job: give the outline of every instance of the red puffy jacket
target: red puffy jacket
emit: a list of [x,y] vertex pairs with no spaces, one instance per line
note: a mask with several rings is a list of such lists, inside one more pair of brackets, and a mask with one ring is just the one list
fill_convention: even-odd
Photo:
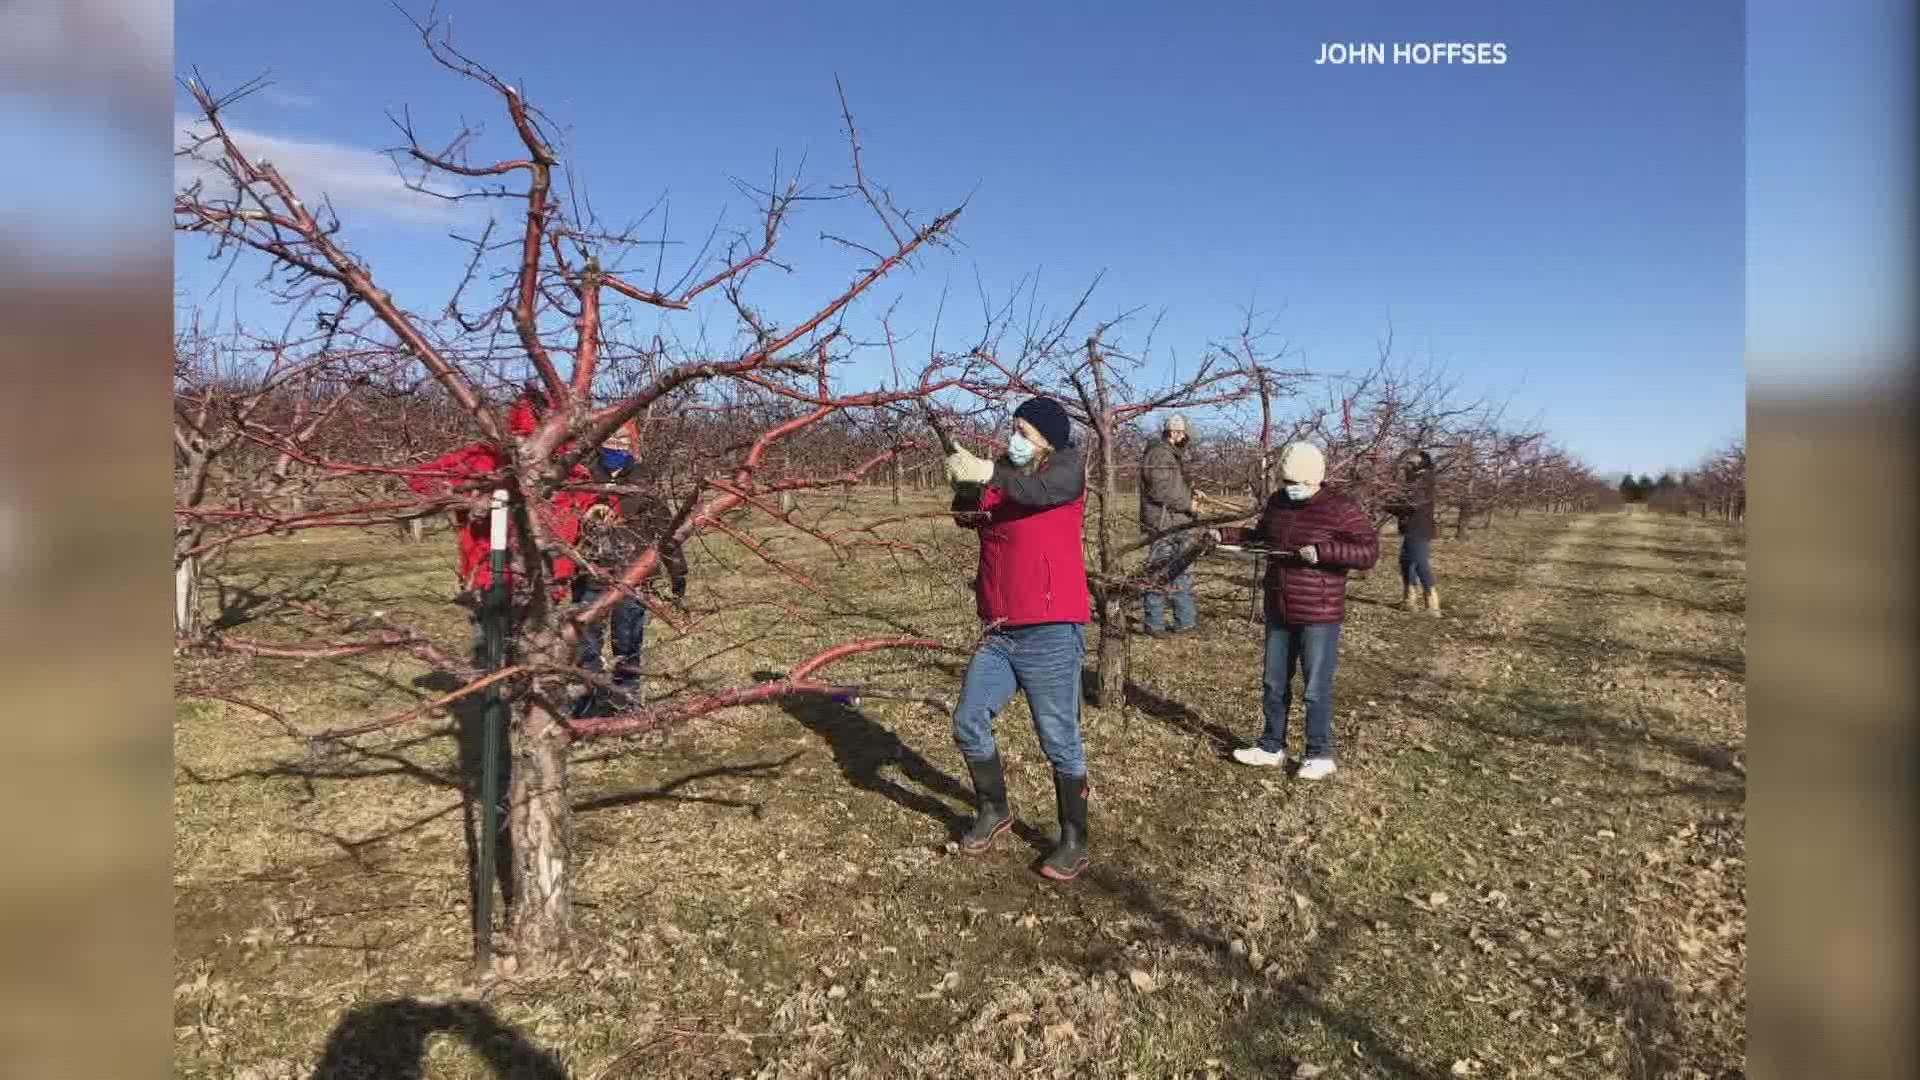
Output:
[[[441,495],[451,490],[461,477],[486,475],[502,468],[507,462],[503,454],[491,443],[477,442],[451,452],[420,467],[421,472],[434,474],[408,477],[408,486],[419,495]],[[456,518],[463,524],[458,534],[458,570],[462,589],[486,589],[491,583],[489,522],[487,516],[460,511]],[[547,506],[538,509],[542,519],[556,538],[570,545],[578,540],[582,514],[599,498],[593,492],[557,492]],[[511,433],[520,436],[531,434],[537,422],[531,405],[523,400],[515,403],[508,416]],[[553,577],[556,584],[569,581],[576,569],[572,559],[557,556],[553,562]],[[589,484],[593,479],[585,467],[577,464],[570,474],[574,480]]]
[[1091,606],[1082,545],[1084,493],[1065,503],[1037,509],[1016,501],[998,486],[988,486],[976,507],[985,517],[962,522],[980,533],[980,557],[975,589],[977,613],[983,621],[1015,626],[1060,622],[1087,624],[1091,619]]
[[[1258,523],[1253,528],[1221,528],[1221,540],[1275,553],[1267,562],[1264,585],[1266,618],[1285,625],[1338,623],[1344,620],[1347,575],[1350,570],[1366,570],[1375,564],[1379,551],[1379,536],[1369,517],[1354,500],[1334,488],[1324,487],[1303,503],[1294,503],[1278,492],[1269,499]],[[1317,561],[1311,565],[1292,555],[1305,545],[1314,547]]]

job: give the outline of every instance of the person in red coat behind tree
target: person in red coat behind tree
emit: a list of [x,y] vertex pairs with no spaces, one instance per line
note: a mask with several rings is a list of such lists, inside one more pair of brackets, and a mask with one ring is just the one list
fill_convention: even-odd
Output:
[[[457,529],[460,602],[468,608],[473,628],[473,653],[476,665],[482,664],[481,597],[491,584],[489,521],[485,508],[490,493],[478,490],[471,505],[453,511]],[[406,481],[411,490],[426,496],[444,495],[466,481],[500,471],[508,461],[503,448],[481,440],[459,448],[419,467]],[[578,540],[582,513],[598,499],[594,493],[559,491],[540,512],[554,538],[570,545]],[[536,387],[527,387],[516,399],[509,410],[509,431],[514,436],[525,437],[534,431],[547,401]],[[572,559],[557,555],[552,561],[552,594],[557,601],[566,598],[575,568]],[[575,482],[592,483],[592,477],[584,465],[576,465],[570,476]],[[508,572],[511,585],[512,563]]]
[[1305,697],[1305,754],[1297,775],[1299,779],[1318,780],[1333,774],[1333,685],[1345,608],[1347,572],[1372,568],[1378,558],[1379,538],[1371,519],[1353,499],[1324,483],[1325,461],[1322,452],[1310,443],[1294,442],[1283,448],[1277,461],[1281,488],[1269,499],[1255,527],[1218,529],[1218,538],[1268,553],[1264,586],[1266,623],[1263,677],[1264,732],[1256,745],[1233,751],[1236,761],[1253,766],[1284,766],[1293,670],[1300,668]]
[[1082,543],[1085,471],[1082,453],[1072,445],[1071,418],[1057,401],[1035,397],[1018,407],[1006,456],[990,463],[957,446],[945,463],[956,490],[954,509],[959,523],[978,532],[980,545],[975,608],[987,631],[968,667],[953,718],[953,737],[969,769],[976,796],[977,816],[959,840],[961,849],[972,854],[983,853],[1012,823],[1002,767],[991,724],[1018,689],[1026,695],[1038,739],[1052,766],[1059,826],[1058,842],[1039,867],[1040,874],[1057,881],[1073,881],[1089,864],[1087,819],[1088,779],[1080,728],[1082,672],[1091,607]]

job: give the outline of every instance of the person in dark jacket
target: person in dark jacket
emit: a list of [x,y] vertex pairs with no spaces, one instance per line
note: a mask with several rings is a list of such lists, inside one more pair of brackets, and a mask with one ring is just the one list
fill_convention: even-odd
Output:
[[969,663],[953,718],[953,736],[972,778],[978,814],[959,840],[962,851],[984,853],[1012,823],[1001,762],[991,724],[1016,691],[1025,691],[1037,737],[1052,766],[1059,826],[1058,843],[1040,864],[1039,873],[1053,880],[1072,881],[1088,866],[1088,774],[1080,728],[1083,666],[1091,604],[1082,545],[1086,469],[1065,409],[1050,398],[1033,398],[1014,411],[1015,430],[1004,458],[989,463],[958,446],[946,459],[947,474],[955,486],[955,519],[980,535],[979,568],[975,583],[976,611],[987,632]]
[[1433,458],[1424,450],[1418,450],[1411,457],[1405,469],[1403,495],[1387,503],[1385,509],[1395,517],[1401,538],[1400,567],[1404,587],[1402,605],[1405,610],[1415,610],[1423,596],[1427,612],[1435,616],[1440,615],[1440,598],[1431,567],[1431,546],[1437,532],[1436,517],[1437,484]]
[[1333,688],[1349,571],[1370,569],[1378,558],[1378,534],[1371,520],[1354,499],[1326,485],[1323,453],[1310,443],[1294,442],[1283,448],[1277,461],[1281,488],[1270,498],[1255,526],[1219,529],[1220,539],[1263,551],[1268,555],[1264,586],[1266,624],[1263,675],[1264,730],[1256,745],[1234,750],[1235,761],[1254,766],[1284,766],[1294,668],[1301,670],[1305,702],[1305,752],[1297,776],[1310,781],[1333,774]]
[[[1195,496],[1185,456],[1189,438],[1186,417],[1175,414],[1166,420],[1160,437],[1149,444],[1143,452],[1140,469],[1139,515],[1142,532],[1151,535],[1195,521]],[[1197,612],[1193,589],[1193,577],[1190,567],[1169,581],[1165,590],[1153,590],[1143,593],[1143,624],[1146,635],[1158,637],[1162,632],[1163,615],[1169,599],[1174,612],[1170,632],[1181,633],[1197,628]],[[1193,538],[1183,532],[1161,538],[1149,545],[1149,566],[1173,563]]]
[[[687,565],[682,548],[668,534],[673,515],[664,501],[649,494],[623,493],[596,504],[585,514],[580,533],[580,552],[592,563],[573,578],[573,599],[578,609],[591,605],[614,586],[613,580],[656,542],[660,543],[659,559],[669,578],[674,603],[682,604],[687,586]],[[613,697],[594,688],[575,701],[574,716],[586,718],[621,702],[626,689],[638,685],[642,676],[641,657],[648,611],[634,596],[624,595],[612,605],[605,627],[598,621],[581,626],[577,663],[583,670],[598,674],[606,669],[602,658],[604,629],[611,629]],[[597,484],[625,484],[632,481],[636,464],[632,431],[623,429],[607,441],[590,469]]]

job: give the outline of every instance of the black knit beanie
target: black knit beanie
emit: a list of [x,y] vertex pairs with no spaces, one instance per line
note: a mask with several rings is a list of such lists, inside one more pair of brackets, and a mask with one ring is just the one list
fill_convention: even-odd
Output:
[[1072,445],[1072,427],[1070,418],[1064,407],[1051,398],[1036,397],[1025,402],[1014,411],[1014,418],[1028,422],[1056,450],[1064,449]]

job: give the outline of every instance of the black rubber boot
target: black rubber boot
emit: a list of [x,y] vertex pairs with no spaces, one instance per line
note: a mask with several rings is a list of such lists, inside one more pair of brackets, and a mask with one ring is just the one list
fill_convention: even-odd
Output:
[[1056,881],[1072,881],[1089,865],[1087,815],[1089,784],[1087,776],[1069,776],[1055,771],[1054,777],[1059,825],[1059,841],[1040,866],[1041,875]]
[[977,816],[960,838],[960,848],[971,855],[988,851],[997,837],[1008,830],[1012,823],[1007,797],[1001,758],[997,753],[984,760],[965,759],[970,773],[975,793]]
[[573,719],[585,719],[609,715],[607,695],[597,687],[591,687],[575,699],[571,713]]

